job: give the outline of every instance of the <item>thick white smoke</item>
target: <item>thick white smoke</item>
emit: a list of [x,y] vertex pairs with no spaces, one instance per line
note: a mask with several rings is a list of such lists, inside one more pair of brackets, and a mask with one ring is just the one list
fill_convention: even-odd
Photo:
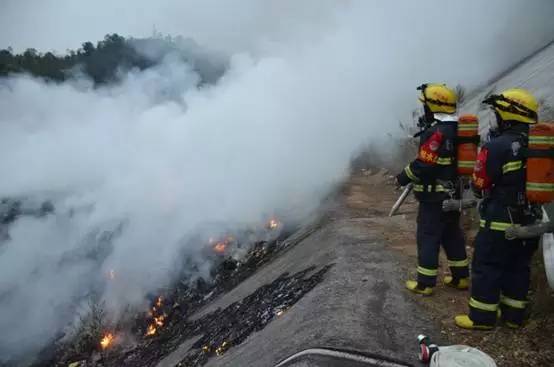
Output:
[[[305,1],[291,1],[243,1],[240,6],[210,1],[116,2],[136,16],[112,18],[111,2],[96,1],[90,9],[81,3],[77,12],[70,1],[56,2],[55,11],[41,13],[37,22],[49,24],[64,14],[68,28],[34,35],[43,47],[48,47],[41,34],[48,33],[54,47],[65,47],[109,32],[146,33],[154,22],[158,29],[195,37],[209,47],[224,48],[231,58],[230,68],[216,86],[195,88],[197,77],[186,65],[169,62],[144,72],[130,72],[120,85],[94,89],[84,80],[56,85],[25,77],[12,77],[0,85],[0,197],[39,196],[53,199],[57,214],[41,218],[21,218],[10,229],[11,240],[0,247],[0,357],[42,346],[73,317],[68,311],[111,269],[116,269],[118,281],[109,283],[103,295],[114,312],[124,304],[139,304],[145,294],[167,281],[186,234],[204,223],[262,223],[273,210],[289,210],[302,217],[314,209],[330,187],[345,177],[352,153],[367,140],[379,146],[385,156],[394,150],[387,143],[387,133],[396,134],[398,120],[406,120],[415,105],[415,87],[423,82],[438,81],[475,87],[553,38],[554,24],[550,20],[554,10],[552,1],[404,1]],[[99,239],[103,230],[119,230],[111,251],[100,266],[89,253],[91,232]],[[39,14],[23,1],[7,1],[0,20]],[[3,31],[18,48],[33,41],[31,34]],[[178,99],[166,100],[157,91],[183,90]],[[89,14],[90,24],[79,17],[78,27],[71,14]],[[108,14],[103,23],[99,14]]]

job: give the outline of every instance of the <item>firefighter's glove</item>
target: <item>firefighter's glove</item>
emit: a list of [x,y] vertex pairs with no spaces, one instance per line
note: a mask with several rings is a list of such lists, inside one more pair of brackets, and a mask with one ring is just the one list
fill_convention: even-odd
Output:
[[482,190],[478,190],[474,188],[473,189],[473,195],[478,199],[483,199],[484,195]]
[[442,211],[444,212],[459,211],[460,209],[460,205],[461,205],[459,200],[449,199],[442,202]]
[[395,191],[400,191],[402,188],[402,186],[399,180],[399,176],[395,176],[397,177],[394,177],[393,182],[394,188],[395,186]]

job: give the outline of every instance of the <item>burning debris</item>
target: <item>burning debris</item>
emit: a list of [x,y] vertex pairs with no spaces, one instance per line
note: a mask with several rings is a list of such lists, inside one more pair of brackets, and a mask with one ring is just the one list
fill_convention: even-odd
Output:
[[109,333],[104,334],[103,338],[101,339],[100,344],[102,350],[105,350],[109,348],[113,345],[115,338],[113,334],[108,332]]
[[[53,356],[34,366],[66,366],[70,361],[87,359],[84,366],[90,367],[103,366],[153,366],[161,359],[176,349],[183,341],[199,335],[203,335],[181,362],[181,366],[201,366],[211,357],[223,354],[234,346],[243,342],[250,333],[262,329],[274,319],[281,316],[305,294],[320,282],[329,267],[323,268],[309,276],[315,269],[310,268],[293,275],[284,274],[270,284],[263,286],[241,301],[233,304],[223,311],[219,310],[198,320],[188,321],[189,317],[216,297],[229,291],[250,276],[293,242],[283,240],[289,236],[283,230],[283,224],[274,218],[268,222],[264,232],[250,232],[239,236],[223,235],[210,238],[203,253],[213,264],[209,280],[191,278],[189,273],[183,272],[173,284],[168,286],[164,291],[152,298],[147,312],[101,329],[112,331],[99,334],[96,346],[91,346],[89,352],[83,350],[73,354],[62,344],[57,346]],[[272,240],[241,243],[237,238],[251,240],[261,233],[265,233]],[[194,269],[195,263],[184,258],[184,271]],[[107,275],[110,280],[116,279],[116,272],[112,268]],[[124,330],[125,338],[116,337],[114,330]]]
[[234,346],[242,343],[251,333],[261,330],[270,322],[277,317],[281,316],[308,292],[321,282],[324,276],[332,265],[328,265],[308,276],[316,270],[313,266],[293,275],[283,274],[272,283],[261,287],[249,296],[238,302],[232,304],[223,310],[218,310],[205,316],[201,319],[190,324],[191,330],[189,337],[196,335],[204,334],[193,346],[186,357],[177,365],[184,367],[200,366],[205,364],[210,357],[221,355]]
[[158,330],[159,329],[164,326],[164,322],[167,316],[162,310],[163,302],[163,296],[158,296],[154,304],[151,309],[148,313],[151,318],[151,321],[146,330],[145,336],[151,336],[155,335]]
[[223,255],[227,252],[226,251],[231,245],[236,244],[235,238],[232,236],[225,236],[223,239],[215,241],[214,238],[210,238],[209,243],[213,245],[213,250],[216,254]]
[[222,310],[220,309],[197,320],[187,320],[188,316],[198,310],[202,300],[195,304],[186,302],[196,299],[200,301],[207,290],[193,289],[182,295],[182,304],[192,308],[182,307],[175,308],[173,313],[168,315],[168,325],[161,333],[147,343],[142,344],[130,352],[112,356],[103,361],[105,366],[153,366],[162,358],[170,353],[186,340],[202,334],[202,336],[192,347],[184,358],[178,365],[184,367],[204,365],[211,357],[223,355],[231,348],[244,342],[251,333],[261,330],[277,317],[281,316],[308,292],[321,282],[324,276],[332,265],[328,265],[316,271],[315,267],[311,267],[292,275],[285,273],[272,282],[259,288],[253,293],[242,300],[234,303]]
[[279,228],[280,226],[281,228],[281,224],[276,218],[272,218],[268,221],[267,226],[267,228],[271,230],[274,230]]

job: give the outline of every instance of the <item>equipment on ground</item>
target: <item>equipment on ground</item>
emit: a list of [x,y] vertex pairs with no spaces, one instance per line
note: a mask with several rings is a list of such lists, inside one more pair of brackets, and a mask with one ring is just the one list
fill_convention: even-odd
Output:
[[277,363],[274,367],[304,367],[308,366],[313,367],[360,367],[364,366],[371,367],[413,367],[412,363],[399,361],[389,357],[376,354],[351,350],[325,347],[314,347],[316,348],[305,349],[294,354]]
[[428,364],[432,367],[496,367],[497,365],[491,357],[478,349],[463,345],[441,346],[431,343],[430,338],[424,335],[419,335],[417,339],[420,347],[419,360],[424,363]]
[[545,264],[545,271],[547,275],[547,279],[550,287],[554,290],[554,234],[552,233],[554,230],[554,225],[550,222],[549,217],[546,211],[543,206],[543,222],[549,224],[549,232],[544,234],[542,238],[543,255]]
[[414,187],[412,183],[409,183],[404,189],[402,193],[391,209],[389,216],[390,217],[394,216],[407,197]]
[[554,290],[554,222],[551,222],[546,211],[543,206],[542,210],[543,212],[542,222],[526,226],[514,225],[506,229],[505,235],[507,239],[530,239],[538,237],[542,235],[541,241],[543,250],[543,255],[547,279],[550,287]]
[[460,116],[458,121],[457,136],[457,171],[459,176],[472,176],[478,152],[478,147],[480,139],[478,131],[478,119],[476,115],[467,114]]
[[529,145],[527,153],[526,186],[526,192],[527,198],[531,203],[542,204],[548,203],[554,201],[554,123],[540,123],[530,128],[529,139]]
[[548,282],[551,289],[554,289],[554,234],[550,232],[546,233],[542,236],[543,255],[545,264],[545,270],[547,277]]

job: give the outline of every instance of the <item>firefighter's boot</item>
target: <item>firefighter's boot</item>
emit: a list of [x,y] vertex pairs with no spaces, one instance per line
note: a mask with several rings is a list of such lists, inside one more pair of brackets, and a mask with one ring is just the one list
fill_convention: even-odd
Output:
[[463,278],[455,279],[454,277],[450,276],[445,276],[443,280],[443,282],[446,286],[460,290],[467,290],[469,287],[469,278]]
[[455,322],[457,326],[464,329],[473,330],[491,330],[495,327],[491,325],[482,325],[476,324],[472,321],[468,315],[459,315],[455,317]]
[[420,284],[417,281],[413,280],[409,280],[407,281],[406,282],[406,288],[411,291],[417,294],[420,294],[425,296],[429,296],[431,295],[433,291],[432,287],[428,287]]

